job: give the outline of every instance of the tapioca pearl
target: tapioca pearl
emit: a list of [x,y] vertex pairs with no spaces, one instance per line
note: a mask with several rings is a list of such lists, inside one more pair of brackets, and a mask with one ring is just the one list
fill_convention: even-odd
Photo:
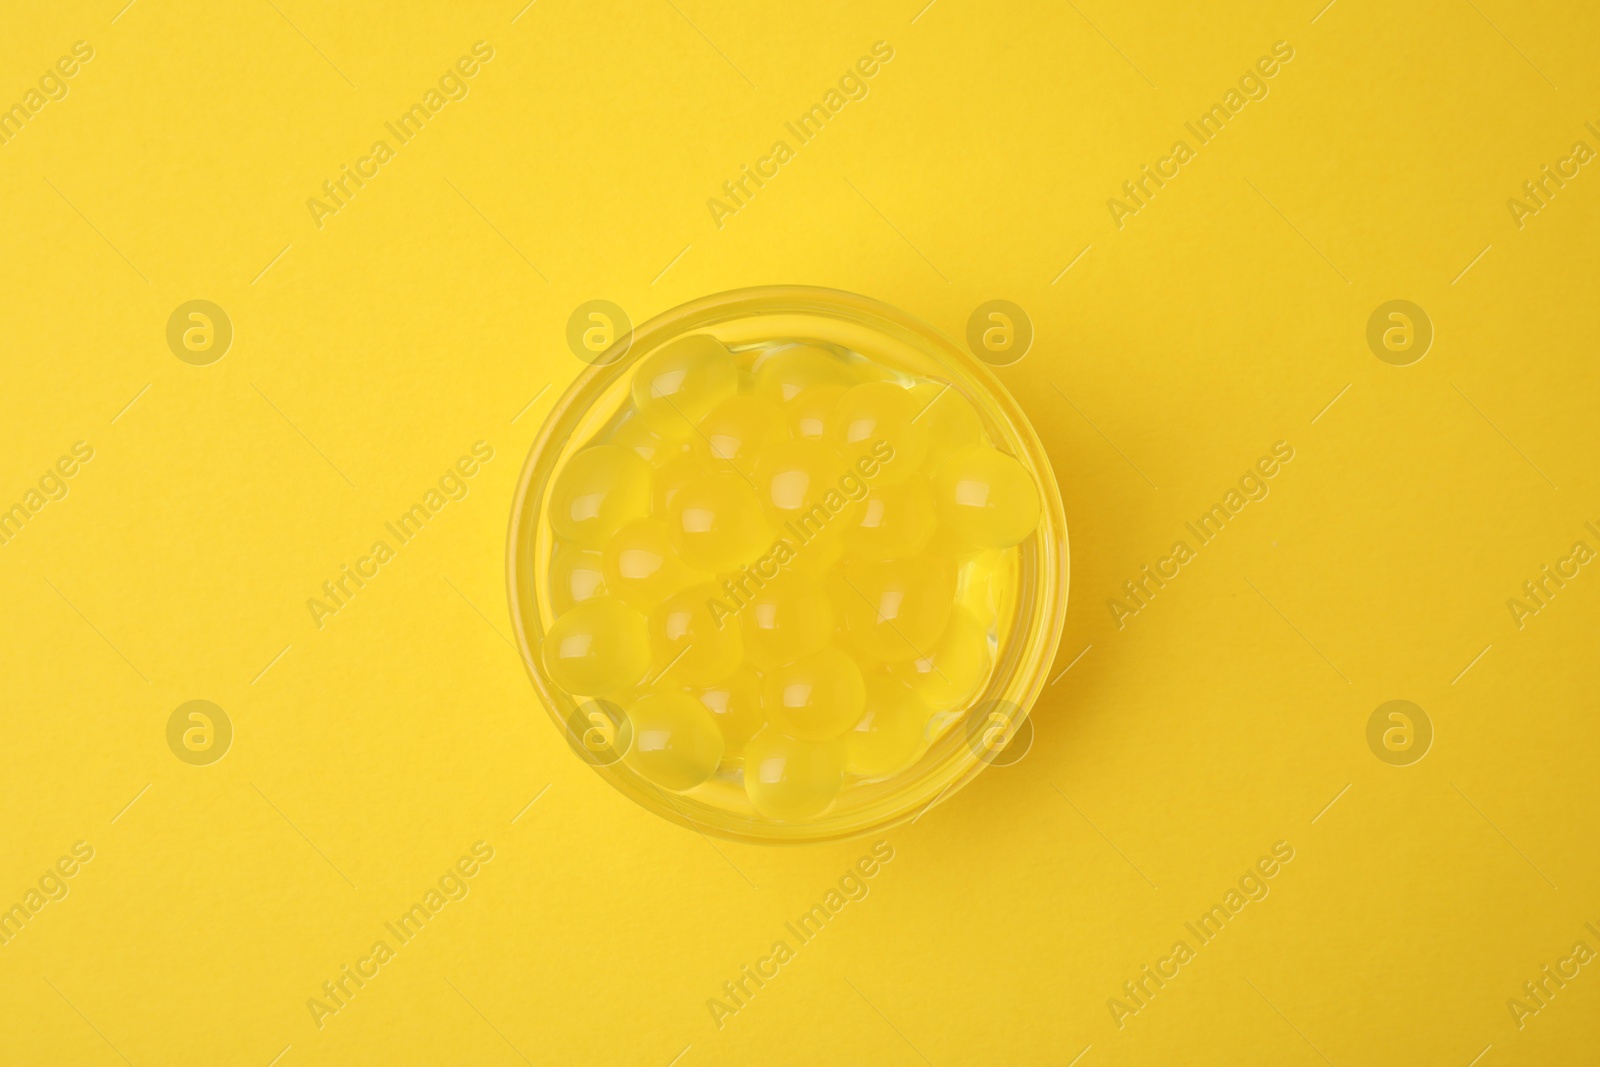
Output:
[[949,383],[941,381],[921,382],[910,390],[920,410],[918,421],[928,424],[928,448],[922,464],[922,471],[929,476],[936,474],[943,461],[954,452],[983,443],[981,424],[977,412],[958,389]]
[[899,679],[880,675],[865,678],[866,695],[863,716],[843,738],[844,766],[847,773],[865,778],[880,778],[899,773],[915,762],[924,749],[925,732],[931,710],[911,688]]
[[677,792],[689,790],[709,779],[715,772],[724,755],[726,742],[710,711],[690,694],[678,691],[651,692],[626,708],[632,729],[632,741],[623,761],[640,775],[664,789]]
[[602,552],[565,541],[557,543],[553,551],[548,572],[548,586],[553,608],[557,616],[567,613],[575,604],[606,593],[602,562]]
[[691,693],[712,715],[725,741],[724,759],[736,758],[742,755],[746,742],[767,723],[761,700],[761,684],[758,674],[748,666],[741,666],[727,678],[715,685],[693,689]]
[[798,820],[818,815],[830,806],[839,792],[843,779],[843,747],[836,742],[813,742],[789,736],[774,726],[768,726],[751,738],[745,749],[743,775],[746,792],[754,809],[765,817],[781,820]]
[[768,669],[800,659],[822,650],[831,644],[834,631],[834,614],[828,595],[814,583],[797,576],[785,575],[767,584],[743,602],[738,611],[744,630],[744,642],[747,659],[757,667]]
[[590,695],[610,693],[638,683],[649,668],[651,652],[645,616],[613,596],[603,595],[578,603],[552,623],[541,644],[541,656],[548,678],[568,693]]
[[710,581],[711,574],[686,564],[678,553],[667,523],[660,518],[645,518],[629,523],[610,538],[602,554],[602,564],[606,587],[610,592],[639,609],[648,611],[672,595],[690,586]]
[[754,368],[754,389],[756,394],[777,403],[787,403],[806,390],[819,386],[847,386],[853,382],[849,369],[841,359],[825,349],[816,346],[804,345],[768,353],[759,359]]
[[957,604],[971,614],[978,624],[988,629],[1013,608],[1016,587],[1018,561],[1016,549],[983,549],[960,565],[957,595]]
[[668,598],[651,612],[648,621],[648,643],[657,679],[693,687],[707,687],[723,682],[739,668],[744,654],[741,627],[727,622],[720,606],[725,598],[721,590],[708,583],[686,589]]
[[834,512],[843,509],[848,501],[839,487],[840,480],[850,469],[835,447],[821,441],[794,440],[778,444],[764,451],[757,461],[753,478],[763,505],[780,523],[808,520],[803,532],[809,535],[819,532],[831,522]]
[[692,448],[688,439],[668,439],[649,428],[635,412],[605,437],[605,443],[630,449],[656,469],[685,454]]
[[852,466],[859,459],[867,459],[877,466],[872,476],[877,484],[898,484],[915,474],[928,449],[928,426],[918,418],[919,406],[909,390],[891,382],[877,381],[856,385],[840,398],[829,418],[828,437]]
[[891,664],[888,673],[912,689],[931,712],[944,712],[963,706],[973,698],[988,678],[993,663],[986,629],[966,609],[956,608],[944,631],[923,656]]
[[764,449],[791,438],[782,409],[776,404],[757,396],[734,396],[719,405],[699,421],[698,442],[716,463],[728,464],[748,477],[753,473],[756,460]]
[[795,437],[806,440],[823,440],[826,436],[828,420],[840,400],[848,390],[847,386],[835,384],[813,386],[798,394],[784,405],[785,415],[789,426]]
[[924,476],[914,475],[911,479],[895,485],[872,485],[861,504],[850,511],[844,532],[845,548],[854,556],[862,560],[877,561],[916,556],[926,548],[935,532],[937,520],[932,489]]
[[986,548],[1008,548],[1021,542],[1036,529],[1040,516],[1040,497],[1033,478],[1017,459],[991,448],[973,447],[956,452],[943,463],[934,483],[935,495],[941,518],[954,535],[970,544]]
[[556,475],[549,504],[550,523],[558,536],[587,547],[599,548],[622,525],[647,513],[651,503],[651,472],[648,464],[633,451],[616,445],[599,443],[574,454]]
[[704,451],[692,449],[686,441],[683,451],[659,468],[654,474],[651,507],[652,515],[667,519],[673,499],[684,486],[706,480],[718,473],[718,468]]
[[868,657],[893,663],[926,655],[945,628],[952,611],[955,588],[955,566],[949,559],[927,556],[915,559],[879,562],[847,561],[839,568],[850,595],[844,595],[846,624],[852,643]]
[[766,672],[763,681],[763,707],[769,720],[794,736],[810,741],[824,741],[839,737],[858,721],[863,709],[865,696],[862,672],[853,659],[838,649],[830,647],[819,652]]
[[693,435],[695,424],[710,411],[737,391],[739,374],[733,357],[720,341],[708,334],[695,334],[673,340],[645,357],[636,369],[631,385],[631,395],[635,408],[649,428],[669,439],[684,439]]
[[775,536],[773,527],[752,484],[738,474],[717,472],[708,477],[687,483],[673,497],[667,509],[667,521],[676,547],[686,563],[710,572],[727,572],[739,569],[763,556],[771,547]]

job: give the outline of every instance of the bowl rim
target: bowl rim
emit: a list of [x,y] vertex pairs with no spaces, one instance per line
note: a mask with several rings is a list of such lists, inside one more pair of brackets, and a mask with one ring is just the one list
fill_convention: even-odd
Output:
[[[1026,414],[990,367],[926,321],[886,303],[845,290],[804,285],[769,285],[732,289],[704,296],[666,309],[618,337],[570,383],[548,413],[525,458],[512,498],[506,544],[508,608],[517,648],[543,708],[564,737],[570,730],[538,665],[538,650],[529,640],[525,611],[539,612],[532,576],[521,573],[519,550],[543,518],[543,497],[555,457],[567,441],[557,436],[581,413],[573,410],[581,402],[590,403],[640,358],[670,338],[756,312],[771,312],[775,304],[815,314],[882,320],[920,338],[937,358],[947,360],[981,384],[1006,421],[1041,489],[1041,520],[1035,536],[1040,546],[1035,563],[1043,588],[1025,631],[1017,631],[1012,642],[1022,647],[1019,659],[1033,665],[1025,678],[1011,678],[1007,698],[1007,743],[1028,719],[1052,666],[1065,621],[1070,580],[1070,546],[1063,505],[1047,452]],[[644,809],[694,831],[751,844],[814,844],[848,840],[882,832],[918,818],[968,785],[991,761],[974,755],[924,803],[910,803],[860,826],[823,831],[808,819],[785,825],[785,834],[752,833],[690,817],[666,792],[631,772],[618,772],[622,760],[590,767]]]

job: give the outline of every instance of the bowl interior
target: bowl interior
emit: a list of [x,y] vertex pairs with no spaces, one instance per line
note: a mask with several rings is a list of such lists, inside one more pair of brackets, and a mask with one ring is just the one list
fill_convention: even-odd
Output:
[[[547,712],[572,747],[616,787],[653,812],[700,831],[733,839],[761,842],[827,841],[873,833],[912,817],[952,794],[985,767],[1022,723],[1043,685],[1065,618],[1069,547],[1059,492],[1042,446],[1020,409],[988,368],[930,327],[888,306],[846,292],[804,287],[766,287],[719,294],[665,312],[623,337],[580,375],[558,402],[529,453],[514,501],[508,542],[510,602],[519,649]],[[917,764],[890,779],[849,784],[826,813],[797,823],[772,820],[753,811],[737,776],[720,775],[684,794],[665,792],[618,760],[600,765],[581,743],[582,702],[553,684],[544,674],[537,649],[555,614],[543,576],[548,570],[555,540],[545,514],[554,474],[625,408],[638,360],[679,335],[710,332],[735,352],[774,342],[817,342],[867,357],[899,374],[948,383],[973,405],[993,446],[1016,457],[1036,480],[1042,503],[1039,527],[1013,552],[1014,568],[991,642],[996,661],[989,683],[966,709],[944,714],[949,719]]]

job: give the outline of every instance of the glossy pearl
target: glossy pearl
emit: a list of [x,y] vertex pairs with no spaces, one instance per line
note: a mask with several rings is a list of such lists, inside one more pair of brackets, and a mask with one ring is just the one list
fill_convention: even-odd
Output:
[[769,726],[752,738],[745,748],[744,782],[747,795],[756,811],[770,819],[797,820],[820,814],[833,802],[841,787],[843,778],[843,759],[839,744],[829,742],[816,742],[795,738]]
[[576,604],[606,592],[601,552],[568,542],[558,542],[553,552],[549,572],[549,587],[552,605],[558,616],[566,613]]
[[711,574],[684,563],[675,548],[670,530],[665,521],[657,518],[638,519],[623,527],[609,539],[602,554],[602,566],[607,590],[637,608],[648,611],[672,595],[689,586],[709,581]]
[[710,686],[724,681],[738,669],[744,654],[741,628],[736,625],[726,625],[712,610],[709,603],[722,595],[715,585],[705,584],[688,588],[670,597],[650,613],[648,627],[649,647],[661,679],[689,686]]
[[784,405],[785,415],[793,435],[797,438],[807,440],[823,440],[826,434],[828,420],[842,398],[848,390],[847,386],[839,384],[815,385],[798,394]]
[[926,475],[933,476],[945,459],[956,451],[983,443],[980,421],[976,411],[957,388],[947,382],[923,382],[913,387],[911,392],[920,409],[924,409],[918,420],[928,425],[929,445],[921,468]]
[[909,686],[896,678],[875,675],[866,679],[866,694],[863,716],[843,738],[845,771],[866,778],[882,778],[898,773],[911,765],[922,752],[924,733],[929,717],[929,709]]
[[747,478],[752,475],[758,457],[768,448],[791,437],[782,410],[778,405],[759,397],[733,396],[711,411],[699,423],[696,445],[708,455],[719,470],[737,472]]
[[737,391],[739,372],[731,354],[720,341],[708,334],[692,334],[669,342],[640,361],[630,387],[634,407],[647,426],[668,439],[684,439],[693,435],[695,424],[710,411]]
[[765,676],[763,692],[763,705],[770,720],[792,735],[806,740],[823,741],[839,737],[860,718],[865,697],[863,678],[859,667],[849,656],[833,647],[822,651],[774,669]]
[[848,632],[853,643],[864,655],[886,662],[904,661],[928,654],[943,631],[951,615],[955,586],[955,568],[948,560],[934,557],[878,563],[846,564],[840,576],[845,587],[836,587],[836,595],[843,601]]
[[542,643],[541,652],[547,675],[556,685],[572,693],[590,695],[614,692],[638,682],[650,664],[650,649],[644,616],[614,597],[598,596],[576,605],[552,624]]
[[821,651],[831,643],[834,629],[834,613],[828,597],[816,584],[794,575],[785,575],[757,591],[739,608],[739,616],[743,623],[747,656],[756,666],[766,669],[789,663]]
[[969,702],[987,679],[992,661],[986,632],[967,610],[956,609],[940,638],[921,656],[889,665],[890,674],[906,684],[932,712],[952,710]]
[[850,470],[842,456],[831,445],[821,441],[796,440],[782,443],[766,451],[757,463],[754,480],[762,503],[777,522],[809,523],[803,528],[807,533],[819,531],[829,524],[832,511],[844,508],[848,502],[839,487],[839,480]]
[[665,789],[680,792],[690,789],[709,779],[715,772],[723,756],[726,743],[711,713],[694,697],[686,693],[667,691],[647,694],[627,708],[632,730],[632,742],[624,761],[642,776]]
[[1018,544],[1034,531],[1040,519],[1039,493],[1033,479],[1016,459],[988,447],[973,447],[956,452],[943,463],[935,481],[935,497],[941,516],[953,533],[970,544],[985,548],[1007,548]]
[[928,545],[935,532],[937,520],[933,492],[926,478],[915,474],[910,480],[894,485],[873,485],[860,505],[852,511],[844,531],[845,545],[850,554],[861,560],[880,561],[917,556]]
[[574,455],[556,477],[552,488],[549,510],[551,525],[559,536],[584,546],[598,548],[622,525],[647,513],[651,500],[651,474],[649,465],[633,451],[611,444],[601,444],[586,448]]
[[740,475],[718,473],[684,485],[675,495],[667,511],[667,524],[681,556],[691,566],[714,572],[728,572],[753,562],[771,547],[774,533],[755,488]]
[[855,386],[840,398],[829,418],[828,436],[851,466],[862,457],[869,457],[880,465],[876,474],[877,484],[898,484],[915,474],[928,449],[928,424],[919,417],[922,408],[910,391],[892,382],[874,381]]
[[761,683],[755,671],[744,665],[723,681],[710,686],[690,691],[711,714],[725,741],[725,755],[731,759],[742,754],[747,741],[767,723],[761,700]]

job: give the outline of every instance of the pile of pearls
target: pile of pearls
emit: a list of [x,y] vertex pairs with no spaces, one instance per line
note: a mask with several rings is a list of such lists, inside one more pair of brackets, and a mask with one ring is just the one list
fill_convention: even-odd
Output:
[[949,382],[913,379],[857,354],[818,344],[775,342],[734,353],[708,333],[674,339],[639,362],[625,409],[556,472],[546,508],[555,539],[545,585],[555,616],[538,651],[547,679],[579,701],[599,700],[627,715],[626,765],[665,791],[687,792],[718,776],[741,783],[755,811],[774,820],[799,820],[821,814],[851,782],[891,778],[915,764],[933,738],[984,690],[993,668],[997,624],[1013,591],[1016,549],[1040,521],[1040,495],[1032,475],[1012,456],[993,447],[972,405]]

